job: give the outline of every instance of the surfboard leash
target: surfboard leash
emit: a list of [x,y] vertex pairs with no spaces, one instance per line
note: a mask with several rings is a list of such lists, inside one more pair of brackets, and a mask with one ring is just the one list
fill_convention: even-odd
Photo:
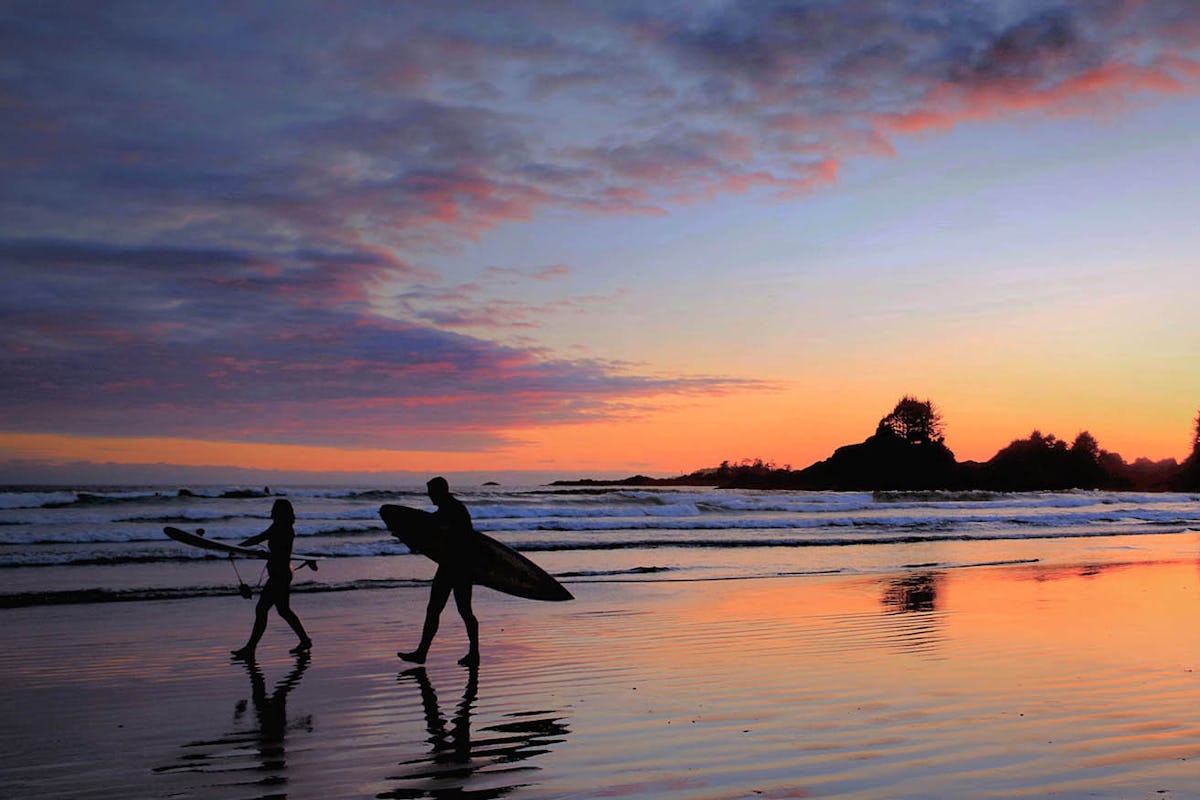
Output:
[[[245,582],[236,566],[236,561],[234,555],[230,553],[229,561],[234,570],[239,583],[238,590],[240,595],[245,599],[251,599],[253,596],[253,589]],[[262,573],[260,573],[259,584],[255,588],[262,585]],[[266,568],[264,564],[263,572]]]

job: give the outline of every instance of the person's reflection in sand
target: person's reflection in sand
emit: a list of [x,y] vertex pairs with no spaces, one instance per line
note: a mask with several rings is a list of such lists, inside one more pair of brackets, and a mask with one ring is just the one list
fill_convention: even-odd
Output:
[[412,768],[410,773],[391,777],[406,784],[377,798],[471,797],[478,798],[498,798],[533,782],[511,778],[513,773],[527,774],[539,770],[536,766],[520,763],[549,751],[551,745],[562,742],[569,730],[555,711],[536,711],[507,714],[514,720],[484,727],[485,737],[473,741],[471,724],[478,697],[479,671],[477,667],[470,668],[462,696],[449,720],[442,713],[436,692],[423,666],[400,672],[398,679],[401,684],[415,683],[419,691],[430,745],[429,756],[401,762],[400,766]]
[[[155,768],[156,773],[197,773],[228,776],[205,788],[217,796],[225,796],[222,791],[234,786],[279,786],[287,782],[285,736],[298,730],[312,731],[311,716],[289,721],[287,710],[288,694],[297,687],[312,658],[307,651],[295,655],[295,662],[290,671],[269,691],[263,671],[252,658],[241,662],[250,679],[250,698],[239,700],[234,707],[234,719],[237,729],[215,739],[198,740],[183,745],[185,752],[176,764]],[[251,723],[250,730],[246,729],[245,721]]]
[[420,690],[433,761],[439,764],[469,762],[471,754],[470,716],[477,697],[479,671],[477,667],[469,668],[468,679],[461,699],[457,705],[449,726],[441,713],[436,693],[423,666],[400,673],[400,679],[409,678],[416,681]]
[[[243,662],[249,675],[251,684],[251,699],[257,724],[258,753],[264,770],[283,770],[286,766],[285,734],[289,728],[286,707],[287,696],[298,684],[311,659],[308,650],[296,654],[296,661],[291,671],[274,688],[268,695],[264,674],[252,657]],[[246,710],[246,700],[241,700],[236,707],[235,720],[241,718]],[[297,723],[302,727],[309,727],[310,720],[306,719]]]

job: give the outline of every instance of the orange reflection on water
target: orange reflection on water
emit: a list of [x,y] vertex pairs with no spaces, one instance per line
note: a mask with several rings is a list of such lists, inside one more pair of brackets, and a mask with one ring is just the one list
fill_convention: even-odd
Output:
[[826,664],[839,663],[837,678],[860,668],[875,672],[881,663],[890,663],[893,671],[872,676],[877,682],[892,679],[896,667],[913,668],[903,684],[923,683],[931,689],[961,683],[964,690],[1001,673],[1005,677],[1072,673],[1060,679],[1086,681],[1103,671],[1149,668],[1189,669],[1200,660],[1200,574],[1195,563],[1174,561],[1132,565],[1022,566],[963,568],[848,578],[842,576],[711,582],[700,591],[679,591],[674,597],[667,583],[652,606],[657,632],[626,624],[609,634],[614,644],[666,669],[688,669],[697,663],[752,662],[755,670],[824,675]]
[[539,631],[542,648],[570,647],[588,687],[577,707],[577,730],[604,729],[609,763],[632,763],[630,780],[643,773],[670,772],[669,763],[698,781],[726,781],[729,770],[772,776],[754,791],[791,791],[823,795],[867,790],[869,796],[958,797],[965,786],[988,785],[1000,796],[1120,792],[1160,779],[1167,787],[1193,780],[1191,761],[1200,757],[1200,715],[1195,702],[1200,686],[1200,593],[1196,563],[1173,561],[1109,567],[1032,565],[915,571],[883,575],[734,580],[632,587],[612,600],[613,611],[577,620],[571,632]]

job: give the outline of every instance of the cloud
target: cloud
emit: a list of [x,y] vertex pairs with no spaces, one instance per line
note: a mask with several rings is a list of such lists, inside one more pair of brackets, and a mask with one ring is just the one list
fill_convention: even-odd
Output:
[[829,166],[866,152],[886,152],[894,135],[978,118],[985,102],[993,114],[1068,111],[1076,113],[1153,92],[1195,90],[1200,9],[1188,3],[902,3],[858,0],[844,3],[792,2],[684,4],[506,4],[483,11],[466,3],[435,10],[416,2],[291,10],[287,26],[269,25],[269,5],[216,17],[199,5],[166,7],[113,3],[69,15],[53,4],[10,5],[5,21],[10,68],[0,86],[9,113],[4,161],[9,186],[0,203],[12,230],[33,236],[62,236],[66,219],[84,223],[73,234],[91,239],[115,229],[143,239],[237,240],[238,246],[318,237],[346,244],[368,230],[379,244],[410,248],[480,232],[554,206],[589,213],[660,213],[664,205],[729,190],[795,193],[829,181]]
[[0,310],[9,326],[0,339],[9,347],[28,347],[39,341],[47,346],[76,347],[103,328],[134,338],[176,329],[207,339],[234,326],[233,319],[299,318],[313,308],[361,307],[368,287],[385,275],[429,279],[431,274],[410,266],[380,249],[265,251],[151,245],[127,246],[67,240],[0,239],[0,267],[7,278],[7,290],[0,298]]
[[[457,330],[501,332],[515,330],[537,330],[545,319],[563,314],[603,310],[626,295],[625,290],[606,295],[583,295],[538,302],[501,296],[479,284],[462,284],[454,287],[417,286],[389,298],[388,304],[391,314],[400,318],[422,320],[437,327]],[[544,281],[554,277],[540,273],[529,276],[532,280]]]
[[[118,228],[156,240],[177,234],[254,241],[316,236],[347,241],[354,231],[373,229],[385,244],[410,245],[438,237],[469,236],[551,206],[593,211],[652,212],[680,198],[758,187],[791,190],[827,180],[823,166],[862,152],[858,144],[912,130],[921,118],[945,127],[978,113],[969,98],[985,96],[996,113],[1069,109],[1078,114],[1113,97],[1194,88],[1200,9],[1188,3],[903,3],[856,0],[842,3],[583,4],[573,9],[518,1],[482,10],[465,3],[434,10],[421,3],[361,4],[352,10],[313,6],[290,11],[287,27],[270,25],[270,7],[251,4],[242,14],[210,15],[202,5],[166,7],[113,3],[68,15],[52,4],[10,5],[5,22],[10,65],[2,90],[13,121],[5,125],[6,215],[29,236],[62,235],[64,217],[84,210],[92,221],[78,236]],[[1022,101],[1031,90],[1042,102]]]
[[717,377],[644,375],[623,365],[594,360],[557,359],[429,327],[366,320],[327,310],[310,312],[298,320],[250,315],[228,323],[218,337],[204,338],[196,333],[147,330],[144,337],[113,341],[76,325],[53,346],[6,347],[0,359],[7,378],[0,390],[0,404],[25,432],[126,435],[422,449],[487,448],[501,443],[513,428],[622,417],[657,395],[706,393],[767,387],[758,382]]
[[[660,214],[728,192],[786,199],[830,185],[848,160],[890,155],[897,137],[1007,116],[1105,113],[1156,95],[1195,91],[1200,83],[1200,7],[1191,2],[899,2],[883,0],[673,3],[602,0],[567,4],[524,0],[486,5],[456,1],[295,5],[250,2],[217,10],[207,3],[6,4],[0,12],[0,221],[1,409],[18,429],[223,436],[302,442],[492,442],[519,426],[604,417],[656,395],[755,385],[720,376],[645,375],[628,365],[565,358],[489,339],[534,327],[552,305],[505,294],[505,281],[564,277],[564,267],[501,266],[473,284],[447,280],[423,266],[426,258],[494,228],[551,210],[576,214]],[[571,297],[564,291],[555,309],[603,304],[604,297]]]
[[[0,335],[0,367],[5,375],[0,404],[20,431],[141,436],[183,436],[203,439],[407,448],[495,447],[515,429],[625,416],[654,396],[763,387],[758,382],[721,377],[645,375],[626,365],[591,359],[567,359],[452,332],[453,328],[517,328],[551,307],[480,297],[478,287],[412,289],[403,300],[403,320],[368,313],[354,290],[379,273],[433,279],[375,250],[254,253],[232,250],[118,246],[66,240],[0,240],[0,263],[14,290],[0,300],[6,327]],[[543,281],[566,273],[562,265],[529,270],[489,269],[488,280]]]

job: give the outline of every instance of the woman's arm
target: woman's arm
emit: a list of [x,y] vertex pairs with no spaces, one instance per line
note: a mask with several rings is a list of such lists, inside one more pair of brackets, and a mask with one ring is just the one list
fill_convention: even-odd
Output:
[[274,526],[273,524],[260,534],[250,537],[240,542],[240,546],[253,546],[267,540]]

